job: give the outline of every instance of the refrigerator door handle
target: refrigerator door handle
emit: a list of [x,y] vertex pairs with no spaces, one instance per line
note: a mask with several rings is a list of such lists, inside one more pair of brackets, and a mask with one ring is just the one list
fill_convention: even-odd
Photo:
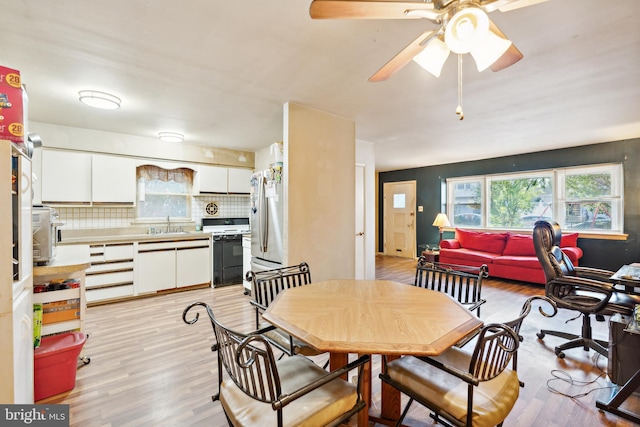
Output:
[[260,214],[259,221],[259,239],[262,252],[266,252],[267,248],[267,243],[268,235],[267,231],[268,221],[268,213],[265,187],[266,183],[265,177],[261,177],[259,185],[259,203],[260,207],[259,210]]

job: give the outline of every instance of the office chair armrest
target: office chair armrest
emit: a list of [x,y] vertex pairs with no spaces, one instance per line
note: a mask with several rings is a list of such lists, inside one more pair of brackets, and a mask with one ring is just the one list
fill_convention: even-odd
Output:
[[[572,276],[561,276],[547,283],[547,296],[557,295],[556,302],[566,307],[581,311],[596,313],[604,309],[608,303],[615,289],[612,284],[591,279],[583,278]],[[562,294],[564,294],[567,287],[571,288],[574,291],[590,292],[594,294],[603,296],[596,304],[595,302],[596,296],[590,299],[585,295],[582,301],[577,298],[570,300],[562,299]]]
[[[281,396],[281,398],[272,403],[272,409],[277,410],[281,409],[285,406],[297,399],[330,382],[335,380],[341,376],[356,368],[362,369],[362,366],[370,360],[370,355],[363,355],[356,360],[340,368],[330,372],[311,383],[289,394]],[[359,372],[358,379],[358,390],[362,377],[362,372]]]
[[582,278],[586,278],[608,282],[615,273],[612,271],[601,269],[586,267],[574,267],[577,276]]

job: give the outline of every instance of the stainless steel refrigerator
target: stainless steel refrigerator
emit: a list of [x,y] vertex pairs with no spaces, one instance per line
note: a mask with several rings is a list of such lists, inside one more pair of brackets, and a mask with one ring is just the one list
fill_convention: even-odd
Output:
[[276,166],[253,174],[251,182],[251,206],[250,213],[251,235],[252,270],[259,271],[282,267],[283,257],[283,211],[282,166]]

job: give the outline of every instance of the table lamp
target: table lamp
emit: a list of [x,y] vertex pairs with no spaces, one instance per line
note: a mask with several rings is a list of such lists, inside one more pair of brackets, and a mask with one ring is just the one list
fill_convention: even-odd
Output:
[[439,244],[439,246],[441,242],[443,237],[443,227],[451,225],[445,213],[438,213],[432,225],[438,227],[440,235]]

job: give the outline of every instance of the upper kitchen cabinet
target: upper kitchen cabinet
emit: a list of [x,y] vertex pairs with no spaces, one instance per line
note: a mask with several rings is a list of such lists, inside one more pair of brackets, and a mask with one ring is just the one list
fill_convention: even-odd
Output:
[[132,158],[106,155],[92,154],[92,182],[92,202],[95,204],[123,204],[134,205],[136,196],[136,163]]
[[41,157],[41,201],[45,204],[69,204],[76,205],[109,204],[131,205],[135,204],[136,188],[136,176],[135,163],[131,158],[82,152],[50,150],[43,150]]
[[228,192],[231,193],[245,193],[245,194],[250,192],[250,182],[252,175],[252,170],[248,169],[234,168],[228,168]]
[[200,193],[227,193],[228,181],[227,167],[208,166],[200,165],[197,173],[198,191]]
[[196,194],[223,193],[248,194],[250,187],[250,181],[252,173],[251,169],[234,168],[200,165],[196,178]]
[[41,181],[42,203],[47,204],[63,203],[74,204],[84,204],[88,205],[91,203],[92,185],[91,173],[92,169],[92,155],[88,153],[67,151],[43,150],[41,161]]

